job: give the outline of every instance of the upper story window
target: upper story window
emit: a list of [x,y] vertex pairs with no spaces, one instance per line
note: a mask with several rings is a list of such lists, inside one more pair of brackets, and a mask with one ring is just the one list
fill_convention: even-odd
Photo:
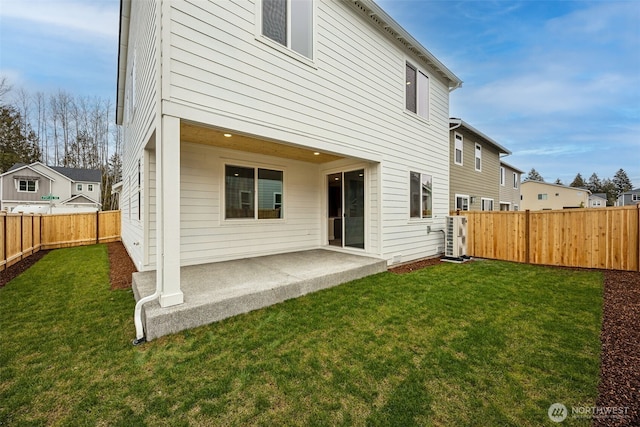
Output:
[[406,62],[406,99],[406,110],[413,112],[428,120],[429,118],[429,79],[426,74],[425,74],[416,67]]
[[519,183],[519,178],[518,174],[514,172],[513,175],[513,187],[514,189],[518,189]]
[[460,133],[454,132],[454,142],[455,140],[454,147],[454,163],[459,165],[463,165],[463,137]]
[[432,218],[432,176],[427,174],[422,174],[418,172],[410,172],[410,218]]
[[18,192],[37,192],[38,188],[38,180],[19,179],[17,183],[18,185]]
[[313,0],[262,0],[262,22],[261,31],[262,35],[285,47],[290,49],[310,59],[313,57]]
[[83,189],[83,188],[82,184],[77,184],[77,191],[82,191]]
[[88,184],[88,191],[91,192],[93,191],[93,186],[92,184]]
[[632,201],[640,201],[640,194],[635,193],[633,194],[632,195]]
[[482,148],[479,144],[475,144],[475,169],[476,171],[480,171],[482,170],[481,165],[482,167],[481,157],[482,159]]
[[546,200],[548,199],[548,195],[545,193],[539,193],[537,197],[539,201],[540,200]]
[[500,185],[503,186],[505,185],[505,171],[504,167],[500,167]]

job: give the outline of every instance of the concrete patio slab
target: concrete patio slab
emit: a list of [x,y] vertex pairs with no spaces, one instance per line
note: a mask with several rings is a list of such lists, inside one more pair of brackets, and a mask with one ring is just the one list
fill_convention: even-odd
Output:
[[[321,249],[312,250],[185,267],[181,267],[181,287],[184,294],[184,304],[163,308],[155,300],[144,305],[142,313],[145,336],[148,341],[169,334],[215,322],[233,316],[261,308],[387,270],[386,260]],[[133,289],[136,301],[145,296],[154,294],[156,271],[133,273]]]

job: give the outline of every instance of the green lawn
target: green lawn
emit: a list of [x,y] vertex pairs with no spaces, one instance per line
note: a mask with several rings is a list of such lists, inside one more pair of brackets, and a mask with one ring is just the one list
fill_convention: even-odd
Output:
[[[548,405],[559,401],[567,406],[594,406],[598,381],[602,295],[602,273],[566,270],[481,260],[460,265],[446,263],[404,275],[383,273],[204,327],[159,339],[138,347],[130,345],[135,334],[132,317],[134,302],[131,291],[110,291],[106,245],[55,250],[0,291],[0,425],[370,425],[523,426],[554,425],[547,416]],[[571,417],[560,425],[589,425]]]

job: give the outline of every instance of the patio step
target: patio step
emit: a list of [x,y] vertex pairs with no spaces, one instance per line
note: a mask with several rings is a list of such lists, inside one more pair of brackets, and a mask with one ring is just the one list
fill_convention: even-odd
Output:
[[[191,266],[181,267],[181,287],[184,294],[184,304],[162,308],[157,300],[147,303],[143,308],[143,322],[147,341],[166,335],[208,324],[230,317],[272,305],[294,298],[387,270],[387,262],[381,259],[318,249],[305,251]],[[133,274],[133,291],[137,302],[142,296],[151,295],[155,289],[155,271],[137,273]]]

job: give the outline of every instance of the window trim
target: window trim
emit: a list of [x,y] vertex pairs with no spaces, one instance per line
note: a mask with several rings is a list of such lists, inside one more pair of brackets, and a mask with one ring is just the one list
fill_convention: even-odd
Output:
[[[312,21],[311,26],[312,38],[311,59],[287,46],[283,45],[262,34],[263,19],[262,8],[263,1],[260,0],[255,2],[255,14],[256,18],[255,33],[255,40],[256,40],[286,55],[291,58],[317,70],[316,60],[317,54],[317,30],[316,26],[317,20],[317,0],[311,0],[312,4]],[[287,0],[287,44],[290,45],[290,30],[290,1]]]
[[[430,123],[431,109],[431,75],[423,68],[416,65],[407,58],[405,64],[403,76],[404,86],[404,112],[425,121]],[[416,71],[416,110],[415,112],[407,108],[407,99],[406,88],[408,84],[406,80],[406,70],[408,66]],[[420,82],[420,74],[426,78],[426,112],[421,113],[419,92],[423,86]]]
[[[280,166],[264,164],[248,163],[245,161],[235,161],[227,158],[222,164],[221,171],[221,206],[220,213],[222,224],[233,224],[263,222],[286,222],[286,217],[285,213],[286,199],[285,189],[286,183],[286,171],[284,167]],[[254,186],[253,190],[254,194],[253,202],[254,206],[254,217],[227,218],[227,205],[226,170],[227,166],[254,170]],[[281,197],[280,218],[259,218],[259,188],[258,186],[260,170],[270,170],[282,173],[282,191],[277,192]],[[275,199],[271,201],[275,202]]]
[[505,186],[506,176],[506,172],[504,167],[502,166],[500,166],[500,184],[501,186]]
[[[15,178],[17,192],[22,193],[37,193],[39,189],[39,179],[29,179]],[[32,191],[29,190],[29,182],[33,182],[34,184],[34,190]],[[20,182],[25,182],[25,190],[20,190]]]
[[77,183],[76,186],[76,191],[83,191],[83,187],[82,183]]
[[520,179],[518,173],[514,172],[513,173],[513,189],[518,189],[519,187],[519,183]]
[[93,192],[94,191],[93,188],[93,184],[87,184],[87,191]]
[[[487,211],[487,212],[495,210],[494,209],[494,199],[481,197],[481,211]],[[491,203],[491,209],[484,209],[484,205],[486,201],[490,201]]]
[[464,211],[469,211],[470,209],[470,197],[469,195],[459,194],[455,194],[454,199],[454,204],[455,210],[458,210],[458,202],[458,198],[462,199],[466,199],[467,203],[467,209],[459,209],[459,210]]
[[[454,131],[454,164],[458,165],[463,166],[464,162],[464,137],[461,133],[457,132]],[[460,141],[460,148],[459,146],[460,156],[460,162],[457,161],[456,153],[458,150],[458,141],[457,136],[461,137],[460,138],[459,143]]]
[[[409,170],[409,196],[408,200],[409,204],[409,220],[414,221],[432,220],[434,216],[433,211],[433,174],[428,173],[415,170]],[[419,211],[419,216],[412,216],[412,210],[413,194],[411,188],[411,184],[412,174],[419,174],[419,181],[420,191],[418,195]],[[430,205],[430,210],[428,204],[426,211],[431,213],[423,217],[423,213],[425,210],[423,206],[423,196],[422,188],[423,176],[428,176],[431,183],[431,190]]]
[[[482,172],[482,147],[479,143],[475,143],[474,150],[474,165],[475,171],[480,172]],[[478,165],[478,159],[479,161],[479,168]]]

